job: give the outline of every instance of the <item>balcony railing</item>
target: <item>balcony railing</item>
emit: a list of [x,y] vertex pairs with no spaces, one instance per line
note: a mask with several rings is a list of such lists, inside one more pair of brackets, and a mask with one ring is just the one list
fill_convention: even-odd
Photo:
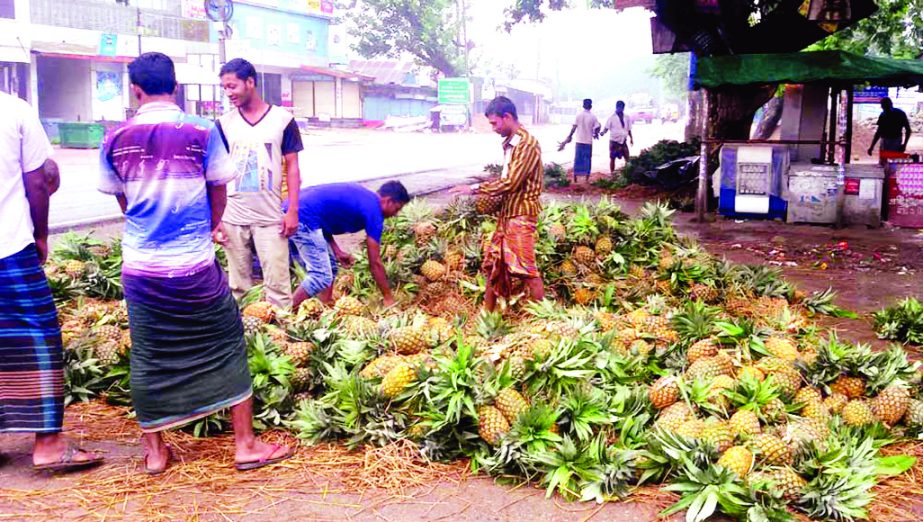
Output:
[[61,0],[30,0],[31,22],[37,24],[122,34],[138,34],[139,30],[142,35],[201,42],[209,42],[209,31],[208,22],[181,17],[181,0],[168,0],[163,2],[165,9],[161,10],[148,9],[118,4],[112,1],[95,0],[69,0],[63,8]]

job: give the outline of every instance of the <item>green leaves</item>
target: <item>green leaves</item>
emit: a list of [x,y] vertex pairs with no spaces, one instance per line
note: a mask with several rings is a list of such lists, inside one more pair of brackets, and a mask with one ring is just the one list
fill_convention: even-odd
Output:
[[737,517],[746,513],[748,509],[748,491],[737,482],[736,474],[722,467],[712,466],[702,469],[686,460],[683,469],[684,477],[675,483],[665,486],[665,490],[679,493],[683,496],[678,502],[660,514],[669,515],[687,509],[685,521],[690,522],[700,522],[706,520],[716,513],[719,507],[721,512]]
[[907,297],[896,304],[874,313],[873,316],[875,329],[878,334],[879,338],[893,340],[913,344],[923,345],[923,303],[914,297]]

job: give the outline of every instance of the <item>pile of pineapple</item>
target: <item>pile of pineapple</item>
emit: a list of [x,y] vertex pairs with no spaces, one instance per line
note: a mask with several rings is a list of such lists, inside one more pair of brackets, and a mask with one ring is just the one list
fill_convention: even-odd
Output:
[[[308,442],[338,440],[350,447],[384,445],[405,437],[414,440],[427,459],[468,459],[473,469],[494,475],[534,481],[568,498],[600,502],[625,498],[640,485],[661,484],[681,497],[668,512],[687,509],[689,520],[704,520],[717,511],[745,520],[790,520],[794,509],[816,519],[852,520],[866,517],[874,486],[884,475],[904,471],[914,463],[909,457],[881,457],[880,448],[923,432],[920,371],[899,346],[879,353],[819,329],[811,318],[816,312],[838,313],[831,291],[805,296],[767,267],[735,265],[715,258],[673,231],[668,209],[651,203],[632,220],[606,199],[594,204],[548,205],[540,216],[536,252],[550,298],[534,304],[515,294],[494,314],[478,312],[485,285],[479,270],[482,248],[497,225],[469,202],[456,202],[439,213],[415,203],[389,223],[383,240],[385,269],[402,305],[397,309],[383,309],[363,256],[337,279],[335,306],[327,307],[312,299],[290,313],[248,297],[241,304],[260,426],[288,428]],[[89,386],[76,368],[68,373],[81,379],[72,389],[96,390],[112,401],[127,396],[124,308],[116,301],[70,295],[61,300],[71,345],[87,351],[72,364],[106,360],[107,371]],[[216,415],[191,427],[199,435],[226,429],[227,419]],[[60,259],[51,273],[67,273]]]

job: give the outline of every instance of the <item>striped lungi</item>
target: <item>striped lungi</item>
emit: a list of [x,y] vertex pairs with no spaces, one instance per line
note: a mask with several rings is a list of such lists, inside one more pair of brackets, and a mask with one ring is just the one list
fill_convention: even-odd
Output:
[[64,382],[62,340],[51,292],[39,259],[36,247],[33,243],[18,253],[0,260],[0,432],[58,433],[62,430]]
[[533,216],[518,216],[510,218],[501,218],[493,235],[491,241],[483,255],[482,269],[497,294],[509,298],[511,290],[511,277],[524,278],[536,278],[540,276],[535,257],[535,245],[537,226],[537,218]]
[[592,158],[592,144],[587,144],[577,143],[575,147],[575,158],[573,172],[575,177],[578,175],[584,175],[589,176],[591,172]]

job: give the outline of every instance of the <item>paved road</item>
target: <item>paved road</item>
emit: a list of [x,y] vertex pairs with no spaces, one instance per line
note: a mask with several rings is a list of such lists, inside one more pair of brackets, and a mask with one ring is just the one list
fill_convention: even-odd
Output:
[[[502,162],[498,136],[491,133],[431,134],[362,130],[313,130],[303,136],[306,149],[299,159],[304,186],[343,181],[360,181],[399,177],[406,180],[412,192],[425,193],[463,182],[481,173],[485,164]],[[120,211],[114,199],[96,191],[98,150],[58,149],[55,157],[61,166],[62,182],[60,191],[52,198],[50,222],[55,230],[117,219]],[[573,159],[573,144],[562,152],[557,152],[557,144],[568,133],[568,126],[538,126],[533,130],[543,145],[543,158],[545,162],[571,163]],[[682,135],[682,125],[637,125],[635,129],[636,151],[664,138],[676,139]],[[607,143],[601,140],[594,150],[594,170],[606,171],[608,163]]]

